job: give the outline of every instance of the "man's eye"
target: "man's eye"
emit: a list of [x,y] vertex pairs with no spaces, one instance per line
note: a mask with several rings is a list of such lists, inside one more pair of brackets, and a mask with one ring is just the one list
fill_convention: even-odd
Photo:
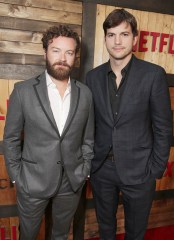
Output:
[[70,56],[73,56],[73,52],[68,52],[66,53]]
[[121,35],[125,37],[130,35],[127,33],[124,33]]
[[113,34],[108,34],[108,37],[113,37],[115,35]]

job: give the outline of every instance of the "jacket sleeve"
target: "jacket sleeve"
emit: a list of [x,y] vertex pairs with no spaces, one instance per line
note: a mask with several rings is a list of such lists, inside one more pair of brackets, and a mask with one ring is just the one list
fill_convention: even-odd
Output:
[[92,95],[91,96],[91,102],[90,104],[88,117],[87,122],[85,128],[83,140],[82,150],[83,158],[85,162],[85,166],[88,172],[87,176],[90,172],[91,164],[91,160],[92,160],[94,156],[94,149],[93,151],[94,144],[94,108],[93,104]]
[[159,68],[159,69],[156,73],[153,84],[152,89],[150,100],[150,111],[152,120],[153,134],[154,138],[152,155],[151,156],[151,164],[152,162],[151,171],[152,175],[153,175],[157,178],[161,178],[165,170],[169,156],[171,144],[172,136],[172,117],[171,106],[170,102],[169,91],[167,83],[166,75],[165,71],[161,68]]
[[6,122],[4,130],[3,143],[3,149],[5,161],[8,173],[12,181],[15,181],[19,171],[20,167],[22,142],[22,137],[21,139],[23,129],[24,119],[23,113],[22,110],[21,102],[20,98],[16,85],[15,85],[14,89],[10,97],[7,111]]

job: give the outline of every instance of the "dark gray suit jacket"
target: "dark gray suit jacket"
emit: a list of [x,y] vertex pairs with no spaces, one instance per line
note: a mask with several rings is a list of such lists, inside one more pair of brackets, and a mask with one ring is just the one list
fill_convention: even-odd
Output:
[[172,119],[169,94],[166,77],[166,74],[163,68],[154,64],[133,57],[131,67],[124,92],[122,98],[116,121],[114,121],[109,98],[107,74],[108,68],[108,62],[90,71],[87,75],[86,82],[93,94],[95,113],[95,120],[96,124],[95,131],[95,148],[94,146],[95,155],[92,161],[92,172],[95,173],[100,168],[112,146],[116,160],[116,166],[121,179],[126,184],[137,184],[145,182],[150,175],[156,178],[162,177],[164,171],[168,160],[172,134]]
[[[94,119],[92,95],[88,87],[81,83],[71,79],[71,91],[70,110],[62,135],[60,135],[53,116],[48,97],[45,74],[45,72],[38,77],[22,82],[16,84],[10,97],[4,134],[4,153],[7,169],[11,180],[15,180],[18,191],[23,190],[32,196],[41,198],[45,198],[49,197],[55,193],[58,187],[61,176],[61,170],[63,165],[66,174],[74,191],[77,191],[84,183],[87,176],[90,172],[91,159],[93,158],[93,141]],[[24,143],[22,149],[21,142],[21,135],[24,131]]]

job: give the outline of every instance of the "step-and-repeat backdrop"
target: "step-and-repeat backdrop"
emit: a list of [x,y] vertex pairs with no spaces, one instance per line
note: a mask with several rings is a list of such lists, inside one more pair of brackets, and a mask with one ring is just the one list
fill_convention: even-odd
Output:
[[[40,33],[34,34],[31,30],[31,26],[38,24],[36,20],[42,15],[41,13],[45,14],[45,10],[44,6],[39,8],[40,14],[35,11],[35,7],[27,7],[23,8],[20,6],[16,11],[15,7],[9,16],[6,8],[10,9],[10,5],[0,3],[0,18],[4,14],[8,24],[12,17],[15,22],[17,18],[21,18],[25,19],[26,29],[21,25],[16,29],[17,23],[9,25],[7,29],[3,30],[4,25],[0,25],[3,34],[0,34],[0,51],[4,57],[5,64],[3,65],[3,60],[1,56],[0,60],[4,68],[4,72],[1,70],[3,76],[0,80],[0,142],[3,137],[3,132],[8,104],[8,100],[14,86],[17,81],[25,80],[33,74],[32,70],[35,66],[44,68],[44,64],[41,51]],[[142,59],[158,64],[164,67],[168,75],[171,76],[174,74],[174,16],[170,15],[127,9],[137,18],[139,31],[139,40],[134,50],[135,55]],[[148,228],[154,228],[162,226],[174,225],[174,147],[172,147],[166,171],[162,179],[157,181],[156,196],[150,215]],[[18,240],[18,220],[16,208],[15,191],[15,187],[10,181],[6,171],[2,151],[0,157],[0,240],[10,239],[13,240]],[[103,5],[97,5],[96,20],[94,67],[108,60],[108,55],[104,45],[104,38],[102,24],[107,15],[115,8]],[[87,186],[86,198],[85,237],[87,239],[98,236],[98,228],[92,199],[92,195],[90,187],[90,182]],[[73,16],[69,13],[69,22],[73,21],[74,25],[78,31],[81,23],[81,15],[82,7],[79,3],[76,7],[72,6],[75,12]],[[124,215],[122,205],[120,203],[117,217],[118,221],[118,233],[124,233]],[[49,9],[49,19],[40,19],[41,29],[43,29],[44,20],[49,25],[56,20],[53,9]],[[170,90],[172,111],[174,111],[174,83],[170,82],[169,88]],[[43,220],[38,240],[45,240],[45,220]],[[69,5],[63,6],[66,7],[71,11]],[[71,233],[69,239],[73,239]],[[6,70],[8,66],[10,73]],[[59,18],[57,22],[62,22]],[[36,36],[39,38],[32,38]]]

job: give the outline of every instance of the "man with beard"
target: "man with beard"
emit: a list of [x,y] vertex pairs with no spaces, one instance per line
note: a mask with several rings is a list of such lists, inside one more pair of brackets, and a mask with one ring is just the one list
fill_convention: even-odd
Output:
[[169,155],[172,133],[172,120],[169,94],[165,72],[163,68],[157,65],[136,58],[132,53],[132,48],[137,42],[138,35],[136,18],[124,9],[116,9],[108,15],[103,24],[105,44],[109,55],[109,61],[90,71],[87,76],[87,84],[91,89],[93,94],[95,114],[95,145],[94,149],[95,155],[92,161],[91,174],[91,182],[96,208],[100,236],[102,240],[115,240],[116,230],[116,216],[119,200],[119,194],[121,191],[123,203],[125,219],[125,240],[143,240],[147,225],[149,215],[155,190],[156,179],[161,178],[165,169]]
[[[20,240],[32,240],[36,239],[43,214],[48,203],[52,201],[52,240],[67,240],[70,224],[78,204],[83,186],[90,172],[90,163],[93,156],[93,138],[94,118],[92,96],[90,91],[87,86],[71,78],[70,75],[80,43],[78,34],[66,26],[61,25],[52,27],[45,32],[42,39],[46,62],[46,71],[34,78],[16,84],[10,97],[4,133],[4,152],[5,160],[8,172],[11,179],[15,183],[17,192],[17,202],[19,214],[20,226]],[[23,145],[21,136],[23,134]]]

